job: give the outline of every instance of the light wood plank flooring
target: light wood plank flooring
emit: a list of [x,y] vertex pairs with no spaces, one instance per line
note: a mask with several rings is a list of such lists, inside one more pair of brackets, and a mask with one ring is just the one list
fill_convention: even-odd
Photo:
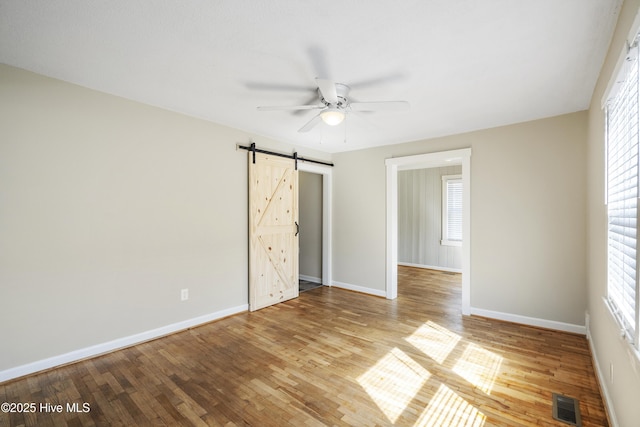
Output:
[[460,275],[406,267],[399,267],[399,299],[392,301],[325,286],[302,294],[296,299],[252,313],[241,314],[124,350],[0,385],[0,402],[33,402],[43,404],[89,403],[88,413],[64,413],[0,414],[0,426],[180,425],[265,426],[567,426],[552,419],[551,393],[556,392],[580,399],[583,426],[607,426],[606,420],[586,340],[580,336],[460,315]]

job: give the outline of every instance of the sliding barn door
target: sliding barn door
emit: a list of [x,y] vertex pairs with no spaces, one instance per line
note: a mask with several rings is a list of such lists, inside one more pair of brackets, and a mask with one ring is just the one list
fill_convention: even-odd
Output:
[[294,160],[255,152],[255,164],[253,160],[254,153],[250,152],[249,157],[249,288],[250,310],[253,311],[299,296],[298,262],[298,176]]

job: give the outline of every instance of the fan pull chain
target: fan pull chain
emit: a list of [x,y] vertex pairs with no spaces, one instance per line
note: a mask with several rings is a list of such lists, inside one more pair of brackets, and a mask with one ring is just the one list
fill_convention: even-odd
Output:
[[346,145],[347,139],[347,125],[348,121],[346,116],[345,115],[344,126],[344,138],[343,143],[345,143]]

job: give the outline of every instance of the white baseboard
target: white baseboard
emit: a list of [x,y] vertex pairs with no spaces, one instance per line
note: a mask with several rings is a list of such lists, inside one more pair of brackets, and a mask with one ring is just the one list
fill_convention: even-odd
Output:
[[572,324],[550,320],[535,318],[524,316],[488,310],[471,307],[470,314],[488,318],[500,320],[531,326],[574,333],[584,335],[586,335],[586,330],[585,326]]
[[300,279],[314,283],[322,284],[322,279],[317,277],[300,274],[299,275],[299,279]]
[[606,407],[607,414],[610,427],[619,427],[609,392],[607,386],[606,380],[600,367],[600,364],[597,356],[588,325],[589,325],[589,314],[585,314],[587,327],[586,335],[589,345],[594,367],[598,380],[602,394],[603,401]]
[[386,297],[386,290],[380,290],[359,286],[341,282],[333,281],[333,286],[344,289],[358,292],[372,295],[382,297]]
[[246,304],[179,322],[155,329],[106,342],[45,359],[8,369],[0,372],[0,383],[6,381],[48,369],[96,356],[144,342],[190,328],[248,310],[248,304]]
[[410,263],[402,262],[398,262],[398,265],[403,266],[413,267],[426,269],[442,271],[458,273],[462,273],[462,269],[451,268],[447,267],[435,266],[419,264]]

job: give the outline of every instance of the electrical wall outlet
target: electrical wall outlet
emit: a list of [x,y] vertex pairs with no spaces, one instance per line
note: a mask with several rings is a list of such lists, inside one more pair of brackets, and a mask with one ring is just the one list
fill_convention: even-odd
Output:
[[590,317],[589,312],[585,311],[585,323],[586,335],[589,340],[590,338]]
[[613,363],[610,363],[610,383],[613,384],[614,380],[614,370]]
[[188,288],[186,288],[181,290],[181,301],[185,301],[189,299],[189,292]]

